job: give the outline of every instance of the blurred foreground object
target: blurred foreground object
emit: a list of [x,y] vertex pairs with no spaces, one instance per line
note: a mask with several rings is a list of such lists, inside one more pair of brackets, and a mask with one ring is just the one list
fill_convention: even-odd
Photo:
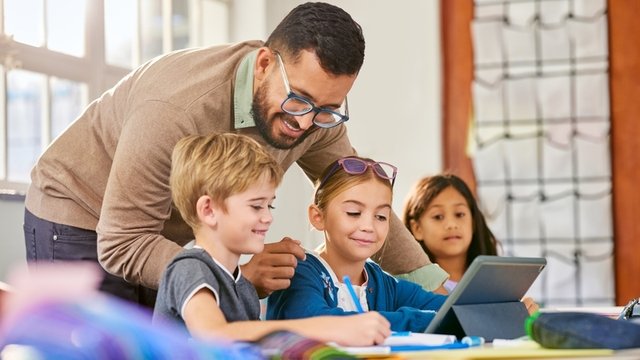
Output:
[[168,324],[151,326],[151,314],[149,310],[96,291],[100,278],[100,272],[93,263],[73,263],[40,264],[27,270],[16,271],[8,278],[12,289],[4,295],[0,320],[0,341],[1,357],[8,360],[12,358],[29,359],[227,359],[263,359],[257,347],[245,344],[220,341],[206,343],[190,339],[182,329]]

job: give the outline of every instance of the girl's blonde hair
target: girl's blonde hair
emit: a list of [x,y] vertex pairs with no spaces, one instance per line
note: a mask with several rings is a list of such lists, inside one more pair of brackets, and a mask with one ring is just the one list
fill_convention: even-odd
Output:
[[283,171],[274,158],[256,141],[246,136],[231,133],[199,135],[188,136],[178,141],[173,151],[170,181],[173,201],[186,223],[194,229],[199,226],[196,205],[199,198],[204,195],[209,196],[226,211],[225,200],[232,195],[243,192],[265,176],[277,187],[280,183],[283,175]]

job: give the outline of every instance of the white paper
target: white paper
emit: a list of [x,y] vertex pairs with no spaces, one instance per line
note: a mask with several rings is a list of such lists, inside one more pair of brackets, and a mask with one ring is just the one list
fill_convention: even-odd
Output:
[[474,167],[474,172],[478,181],[504,180],[506,177],[502,142],[494,142],[492,144],[478,148],[475,154],[473,165]]
[[579,198],[579,228],[581,237],[590,238],[613,238],[613,232],[611,210],[611,194],[594,198]]
[[532,23],[534,18],[536,14],[536,4],[532,1],[527,2],[513,2],[508,5],[508,15],[509,23],[518,26],[526,26]]
[[504,4],[490,4],[488,5],[476,6],[475,9],[474,15],[476,19],[480,19],[484,20],[489,19],[498,19],[504,17]]
[[531,121],[537,119],[536,100],[536,87],[535,80],[531,78],[525,78],[521,79],[508,79],[505,83],[505,87],[507,102],[507,115],[510,121],[526,120]]
[[561,145],[547,139],[544,139],[543,145],[544,143],[542,162],[543,167],[541,176],[545,179],[554,179],[568,181],[572,178],[573,160],[571,146],[567,145]]
[[579,59],[583,59],[593,57],[606,57],[608,54],[608,36],[606,16],[603,14],[596,19],[590,20],[573,19],[568,22],[570,34],[574,48],[574,56]]
[[503,30],[503,35],[506,47],[507,60],[511,63],[516,62],[534,62],[536,59],[535,36],[534,27],[529,27],[505,26]]
[[567,18],[569,10],[569,1],[542,1],[537,3],[540,9],[539,15],[541,23],[545,25],[555,25],[562,22]]
[[[576,300],[577,291],[576,288],[576,269],[574,265],[574,257],[575,247],[573,242],[565,242],[561,243],[547,243],[547,252],[546,254],[547,266],[545,270],[549,275],[545,277],[546,283],[544,287],[545,295],[552,300],[547,303],[545,303],[546,306],[555,304],[568,305],[577,305]],[[553,300],[562,300],[555,303]]]
[[491,64],[502,63],[503,59],[502,46],[502,31],[503,21],[472,21],[472,28],[473,50],[475,64]]
[[571,239],[575,238],[574,209],[576,205],[574,194],[570,194],[559,198],[551,198],[541,203],[540,214],[545,236],[550,241],[555,241],[552,239]]
[[497,84],[493,85],[484,84],[479,82],[474,82],[472,86],[474,111],[474,115],[477,121],[480,125],[486,122],[502,121],[504,119],[503,108],[503,90],[501,82]]
[[536,85],[536,97],[540,106],[541,116],[546,120],[552,120],[559,121],[563,120],[568,121],[571,115],[571,77],[562,75],[564,76],[549,76],[538,79]]
[[609,82],[607,73],[598,73],[596,74],[583,74],[575,78],[576,86],[576,116],[581,117],[602,117],[609,116],[610,112],[609,105],[609,94],[608,90]]
[[573,12],[576,17],[589,17],[589,18],[602,13],[606,6],[606,0],[580,0],[578,1],[573,1]]
[[399,332],[387,338],[382,345],[385,346],[412,345],[417,345],[436,346],[454,343],[456,339],[455,335],[434,334],[410,332]]
[[507,161],[508,170],[507,174],[511,179],[524,180],[534,180],[538,178],[538,139],[534,137],[528,137],[530,138],[518,139],[511,139],[505,140],[505,153]]
[[610,280],[614,277],[613,244],[610,240],[605,242],[582,244],[581,247],[582,256],[580,257],[581,271],[581,275],[580,280],[582,297],[594,299],[602,298],[604,294],[614,293],[614,282]]
[[537,240],[541,237],[540,230],[540,223],[539,219],[540,209],[539,204],[538,189],[536,185],[512,186],[514,201],[510,202],[507,208],[510,213],[511,225],[511,236],[515,242],[522,240]]
[[[541,55],[541,60],[546,61],[552,60],[559,61],[563,61],[569,64],[570,58],[570,49],[569,32],[565,23],[561,26],[548,28],[539,28],[539,34]],[[558,1],[546,2],[544,3],[558,3]]]
[[598,140],[576,136],[575,140],[577,155],[577,161],[578,177],[607,177],[611,176],[611,170],[608,137]]

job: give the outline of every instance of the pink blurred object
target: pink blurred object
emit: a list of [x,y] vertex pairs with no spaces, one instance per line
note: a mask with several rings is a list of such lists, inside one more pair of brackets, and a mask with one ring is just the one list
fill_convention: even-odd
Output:
[[34,263],[27,267],[17,267],[10,271],[8,278],[8,291],[1,302],[2,326],[7,326],[22,313],[39,304],[51,302],[70,302],[85,299],[98,294],[98,288],[102,278],[102,273],[96,263],[79,262]]

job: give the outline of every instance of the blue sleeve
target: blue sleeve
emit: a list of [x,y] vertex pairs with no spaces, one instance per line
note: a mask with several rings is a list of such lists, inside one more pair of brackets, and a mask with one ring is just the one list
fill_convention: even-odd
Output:
[[[418,285],[404,280],[400,280],[395,278],[381,270],[378,265],[371,264],[369,268],[370,281],[375,278],[378,294],[374,295],[375,300],[370,301],[370,309],[379,311],[390,323],[392,331],[402,331],[423,332],[434,317],[437,310],[441,307],[447,296],[432,293],[425,290]],[[376,304],[375,309],[371,309],[372,302]]]
[[392,331],[402,331],[423,332],[427,327],[436,314],[435,311],[418,309],[409,307],[401,307],[394,311],[380,311],[379,313],[387,319],[390,323]]
[[310,256],[307,256],[307,260],[299,262],[289,288],[272,293],[268,298],[266,319],[270,320],[281,319],[294,319],[325,315],[352,315],[357,312],[346,312],[341,308],[337,307],[336,294],[333,284],[329,278],[323,278],[322,272],[311,263]]

